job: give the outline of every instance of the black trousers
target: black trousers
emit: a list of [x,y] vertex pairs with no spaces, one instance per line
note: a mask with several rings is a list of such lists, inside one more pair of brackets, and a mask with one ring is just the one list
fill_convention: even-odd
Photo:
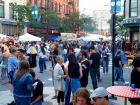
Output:
[[64,102],[64,92],[63,91],[59,91],[58,93],[57,100],[58,103],[63,102]]

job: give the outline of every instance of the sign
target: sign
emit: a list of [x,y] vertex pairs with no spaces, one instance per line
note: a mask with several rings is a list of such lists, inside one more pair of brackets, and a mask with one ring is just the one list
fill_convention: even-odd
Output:
[[[118,13],[121,12],[121,0],[111,0],[111,13]],[[115,2],[116,2],[116,3],[115,4]],[[115,11],[116,9],[116,12]]]
[[36,19],[38,18],[38,7],[39,6],[36,5],[32,6],[32,10],[31,8],[32,12],[32,16]]
[[47,33],[47,30],[45,29],[37,29],[31,28],[27,28],[27,32],[30,33],[36,33],[43,34]]
[[122,22],[123,25],[134,24],[140,24],[140,19],[134,18],[130,19],[124,19]]

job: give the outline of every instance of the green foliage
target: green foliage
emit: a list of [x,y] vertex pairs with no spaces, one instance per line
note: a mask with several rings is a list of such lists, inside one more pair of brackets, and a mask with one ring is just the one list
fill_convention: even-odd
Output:
[[128,28],[123,26],[122,23],[122,22],[124,18],[124,16],[116,16],[116,33],[121,36],[125,36],[126,32],[127,32]]
[[92,19],[92,18],[88,16],[83,14],[81,16],[79,12],[75,13],[72,14],[67,17],[63,18],[58,17],[58,15],[55,11],[42,9],[40,10],[39,10],[42,14],[42,19],[44,19],[39,21],[33,17],[31,13],[31,8],[28,4],[27,6],[23,5],[18,5],[15,3],[10,3],[10,5],[13,11],[13,18],[17,21],[18,25],[18,34],[22,34],[21,33],[25,27],[26,21],[28,26],[28,27],[37,28],[42,28],[47,27],[47,29],[55,29],[60,31],[61,32],[74,32],[79,30],[83,30],[89,32],[87,31],[91,31],[95,30],[95,23]]
[[17,21],[18,27],[18,33],[16,34],[20,34],[23,30],[25,27],[25,23],[26,25],[25,21],[27,21],[28,17],[28,16],[30,12],[31,11],[29,7],[24,5],[18,5],[15,3],[10,3],[10,5],[13,11],[13,19]]
[[58,17],[56,12],[51,10],[42,10],[42,18],[45,19],[46,22],[48,26],[48,28],[55,29],[59,29],[61,21],[62,20]]
[[[89,31],[93,31],[94,29],[94,27],[93,27],[95,23],[92,19],[92,18],[84,14],[80,15],[79,11],[78,13],[77,11],[76,13],[74,13],[68,16],[67,18],[63,19],[63,23],[61,27],[62,27],[63,32],[75,32],[77,30],[78,31],[79,30],[83,30],[89,32]],[[87,25],[88,23],[88,27]]]
[[96,30],[96,22],[90,17],[84,14],[83,13],[80,17],[80,26],[81,30],[84,30],[86,32],[92,32]]

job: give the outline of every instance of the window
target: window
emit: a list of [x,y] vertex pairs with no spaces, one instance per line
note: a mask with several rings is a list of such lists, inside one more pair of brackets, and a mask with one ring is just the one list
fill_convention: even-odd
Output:
[[57,2],[55,2],[55,12],[57,12]]
[[59,7],[58,10],[60,14],[61,11],[61,4],[59,2]]
[[0,18],[4,18],[4,2],[2,1],[0,1]]
[[130,0],[130,17],[134,17],[138,16],[138,0]]
[[12,19],[14,18],[14,12],[11,6],[9,6],[9,18]]

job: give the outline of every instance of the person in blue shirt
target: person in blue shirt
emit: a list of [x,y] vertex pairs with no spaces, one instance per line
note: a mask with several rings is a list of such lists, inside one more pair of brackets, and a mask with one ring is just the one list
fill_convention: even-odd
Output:
[[18,55],[18,53],[16,49],[11,49],[11,54],[9,58],[8,59],[8,74],[10,81],[11,85],[12,84],[13,78],[14,75],[17,70],[18,70],[19,66],[19,61],[17,57]]
[[27,60],[22,60],[19,64],[19,69],[15,74],[13,78],[13,85],[14,89],[13,92],[14,98],[16,105],[31,105],[31,95],[33,91],[33,81],[32,77],[30,73],[29,64]]

